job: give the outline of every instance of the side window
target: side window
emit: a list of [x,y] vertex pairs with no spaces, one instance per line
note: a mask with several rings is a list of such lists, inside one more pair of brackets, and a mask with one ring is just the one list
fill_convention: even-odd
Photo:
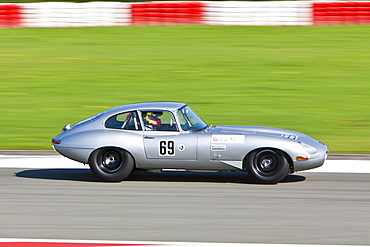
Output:
[[164,111],[146,111],[142,112],[142,117],[144,125],[144,129],[147,131],[178,131],[176,123],[172,113]]
[[142,130],[140,123],[140,122],[137,117],[137,113],[135,112],[126,112],[110,117],[105,123],[105,127],[108,128],[118,129],[133,130]]

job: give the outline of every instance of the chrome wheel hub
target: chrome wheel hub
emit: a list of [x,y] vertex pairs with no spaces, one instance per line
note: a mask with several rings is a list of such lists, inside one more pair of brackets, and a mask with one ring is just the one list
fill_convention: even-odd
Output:
[[108,156],[107,158],[106,156],[105,163],[107,166],[114,166],[117,162],[116,158],[114,157],[116,156]]
[[265,169],[270,169],[272,167],[272,163],[273,163],[271,159],[263,159],[261,163],[261,166]]
[[107,151],[103,150],[100,157],[101,161],[100,166],[101,168],[104,172],[113,173],[117,171],[122,167],[123,163],[123,158],[119,152],[113,149],[108,149]]

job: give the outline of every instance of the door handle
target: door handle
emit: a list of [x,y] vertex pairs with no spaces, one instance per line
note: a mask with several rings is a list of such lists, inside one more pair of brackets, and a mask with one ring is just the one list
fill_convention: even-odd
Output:
[[155,139],[155,137],[145,136],[144,135],[144,139]]

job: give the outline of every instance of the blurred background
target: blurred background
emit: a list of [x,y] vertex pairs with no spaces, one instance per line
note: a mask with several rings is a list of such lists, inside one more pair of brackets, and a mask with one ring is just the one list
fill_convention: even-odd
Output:
[[[187,23],[180,25],[130,25],[95,27],[35,27],[13,26],[0,29],[0,149],[51,149],[50,139],[57,135],[64,124],[72,124],[92,115],[115,106],[144,101],[175,101],[187,103],[210,125],[230,125],[267,126],[295,130],[309,135],[327,144],[331,153],[369,153],[370,141],[370,46],[370,25],[309,25],[305,22],[301,25],[253,26],[235,25],[234,18],[230,25],[217,26]],[[24,0],[15,2],[30,2]]]

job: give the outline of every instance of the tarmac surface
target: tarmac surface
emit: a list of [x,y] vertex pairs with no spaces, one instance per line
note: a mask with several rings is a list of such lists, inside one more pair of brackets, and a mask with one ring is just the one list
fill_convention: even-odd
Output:
[[369,227],[370,223],[370,174],[322,173],[297,173],[289,176],[281,183],[274,185],[253,184],[247,174],[241,172],[201,173],[186,172],[134,173],[125,181],[118,183],[109,183],[99,182],[88,169],[15,169],[1,168],[0,173],[0,238],[75,239],[103,240],[199,242],[248,243],[343,245],[370,245]]
[[134,173],[125,181],[118,183],[108,183],[97,181],[87,166],[58,155],[55,151],[25,151],[1,150],[0,157],[0,242],[9,238],[22,239],[59,239],[69,241],[69,239],[132,241],[199,242],[214,247],[216,242],[230,247],[230,243],[284,244],[311,245],[370,245],[370,160],[367,155],[331,155],[322,167],[289,175],[280,183],[272,185],[253,184],[246,172],[227,172],[213,173],[178,171],[165,171],[161,173]]

